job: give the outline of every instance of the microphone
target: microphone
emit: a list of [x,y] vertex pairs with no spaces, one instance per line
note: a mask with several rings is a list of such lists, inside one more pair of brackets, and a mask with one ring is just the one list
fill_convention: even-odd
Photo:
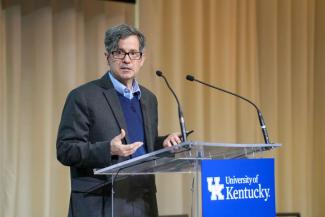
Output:
[[259,120],[260,125],[264,139],[264,140],[266,144],[270,144],[269,138],[267,130],[264,119],[260,110],[257,106],[256,104],[255,104],[251,101],[239,95],[226,90],[212,85],[199,80],[195,79],[195,77],[191,75],[188,75],[187,74],[186,79],[190,81],[194,81],[200,83],[204,85],[218,90],[232,95],[238,97],[243,100],[244,100],[254,106],[257,112]]
[[156,75],[163,78],[167,86],[174,96],[176,100],[178,107],[178,113],[180,126],[181,130],[182,138],[183,142],[186,142],[187,140],[187,135],[186,131],[185,122],[183,115],[183,114],[180,103],[179,102],[178,98],[173,90],[169,84],[166,78],[161,71],[157,70],[156,73]]

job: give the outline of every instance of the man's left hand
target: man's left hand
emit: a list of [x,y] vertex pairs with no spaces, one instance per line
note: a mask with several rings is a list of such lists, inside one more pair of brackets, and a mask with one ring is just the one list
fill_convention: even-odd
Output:
[[178,133],[171,133],[173,134],[169,134],[166,139],[165,139],[163,143],[163,147],[170,147],[178,144],[182,142],[180,138],[180,134]]

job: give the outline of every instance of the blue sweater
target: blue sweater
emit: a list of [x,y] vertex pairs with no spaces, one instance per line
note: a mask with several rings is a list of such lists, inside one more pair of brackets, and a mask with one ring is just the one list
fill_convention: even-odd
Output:
[[136,152],[132,154],[132,158],[146,154],[145,142],[145,138],[143,122],[142,111],[140,103],[138,97],[134,97],[130,100],[125,97],[119,93],[117,93],[119,98],[125,119],[127,127],[126,131],[127,133],[126,135],[129,140],[130,143],[139,142],[143,142],[144,144],[139,148],[138,148]]

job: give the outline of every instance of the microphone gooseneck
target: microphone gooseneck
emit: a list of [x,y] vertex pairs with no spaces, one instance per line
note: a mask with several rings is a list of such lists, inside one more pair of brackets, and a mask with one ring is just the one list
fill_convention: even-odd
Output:
[[174,91],[169,84],[169,83],[166,78],[161,71],[157,70],[156,73],[156,75],[163,78],[167,86],[172,93],[176,100],[178,107],[178,113],[180,126],[181,130],[182,138],[183,142],[186,142],[187,140],[186,130],[184,117],[183,114],[180,103],[177,96]]
[[243,100],[244,100],[254,106],[257,112],[261,129],[262,131],[263,137],[266,144],[270,144],[269,138],[267,130],[264,119],[260,110],[257,106],[256,104],[255,104],[251,101],[239,95],[221,88],[217,87],[199,80],[195,79],[195,77],[191,75],[187,75],[186,78],[186,79],[190,81],[194,81],[200,83],[204,85],[218,90],[232,95],[238,97]]

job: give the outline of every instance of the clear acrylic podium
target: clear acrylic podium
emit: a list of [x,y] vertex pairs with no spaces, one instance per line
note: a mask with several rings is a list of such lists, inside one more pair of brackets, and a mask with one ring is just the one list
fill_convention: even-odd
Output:
[[[113,183],[117,176],[138,175],[169,173],[190,173],[195,175],[195,179],[194,194],[197,199],[194,205],[197,212],[193,215],[197,217],[201,216],[200,203],[199,197],[200,193],[199,178],[200,180],[200,166],[201,160],[212,159],[231,159],[252,158],[255,154],[271,150],[281,146],[280,144],[236,144],[214,143],[195,141],[188,141],[169,148],[164,148],[138,157],[104,168],[95,170],[94,173],[98,175],[111,175]],[[112,191],[112,216],[114,216],[114,201],[113,188]]]

